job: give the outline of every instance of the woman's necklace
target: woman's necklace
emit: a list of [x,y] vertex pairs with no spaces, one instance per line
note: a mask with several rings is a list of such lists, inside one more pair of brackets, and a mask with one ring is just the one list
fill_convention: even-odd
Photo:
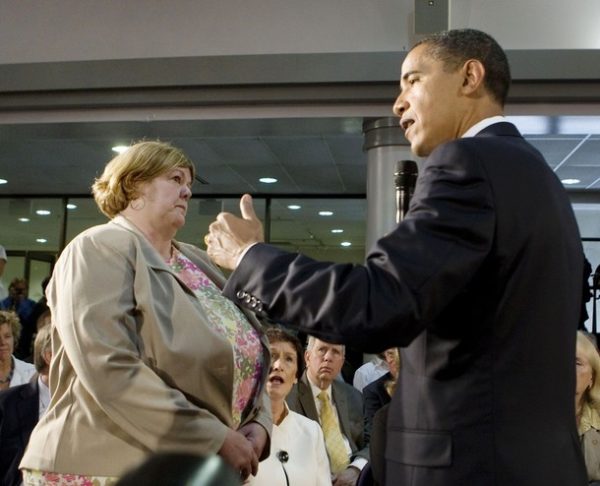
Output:
[[0,385],[3,385],[10,382],[12,379],[14,372],[14,360],[11,356],[11,368],[9,373],[7,377],[3,379],[0,379]]

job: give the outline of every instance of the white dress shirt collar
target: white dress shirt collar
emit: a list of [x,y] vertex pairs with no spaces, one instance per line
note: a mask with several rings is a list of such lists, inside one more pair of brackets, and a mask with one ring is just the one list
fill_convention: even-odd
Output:
[[498,116],[494,116],[486,118],[481,120],[471,127],[463,134],[461,138],[472,137],[476,135],[484,129],[493,124],[506,121],[506,117],[499,115]]

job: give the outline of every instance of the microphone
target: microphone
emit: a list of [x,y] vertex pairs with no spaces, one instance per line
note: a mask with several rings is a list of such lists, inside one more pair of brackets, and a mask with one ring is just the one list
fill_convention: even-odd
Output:
[[286,481],[286,485],[289,486],[289,479],[284,464],[288,462],[289,458],[289,453],[284,450],[279,450],[276,455],[277,459],[281,462],[282,467],[285,477]]
[[396,170],[394,174],[394,180],[396,192],[396,222],[398,223],[403,220],[408,210],[410,200],[414,192],[418,171],[416,162],[411,160],[402,160],[397,163]]

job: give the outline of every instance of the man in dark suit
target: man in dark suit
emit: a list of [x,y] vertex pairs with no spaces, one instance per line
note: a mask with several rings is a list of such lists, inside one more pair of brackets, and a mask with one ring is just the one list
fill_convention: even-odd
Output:
[[402,369],[387,418],[386,477],[388,484],[441,486],[472,485],[518,486],[543,485],[583,485],[587,482],[574,421],[574,373],[575,331],[581,307],[583,255],[577,224],[565,189],[544,160],[501,115],[511,79],[506,56],[491,36],[466,28],[427,37],[410,50],[402,65],[401,90],[394,107],[414,153],[427,159],[421,164],[415,192],[405,219],[370,250],[364,266],[323,263],[260,243],[263,232],[247,195],[241,199],[242,219],[223,212],[211,226],[206,239],[209,255],[222,266],[235,268],[223,292],[242,305],[249,306],[272,319],[333,342],[342,342],[375,352],[391,346],[402,346]]
[[51,346],[50,325],[48,324],[39,330],[34,342],[34,361],[38,375],[35,375],[31,382],[8,389],[0,392],[0,484],[4,486],[19,486],[23,480],[18,467],[30,437],[32,431],[41,415],[46,411],[50,398],[50,394],[48,386],[48,375],[51,356]]
[[363,402],[361,393],[353,387],[337,378],[341,371],[344,361],[344,349],[342,345],[331,344],[309,336],[305,355],[306,369],[298,383],[292,390],[286,399],[290,409],[322,424],[320,412],[321,408],[318,396],[321,392],[327,393],[336,412],[338,424],[345,441],[344,445],[347,453],[346,462],[343,470],[338,471],[332,463],[330,468],[334,474],[333,484],[339,486],[356,484],[360,472],[368,460],[368,447],[365,447],[363,418],[362,414]]

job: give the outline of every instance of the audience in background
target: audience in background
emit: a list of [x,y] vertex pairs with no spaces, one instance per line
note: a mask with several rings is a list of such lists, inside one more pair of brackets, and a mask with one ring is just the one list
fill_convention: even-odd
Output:
[[35,428],[21,463],[25,485],[47,485],[74,477],[81,483],[112,485],[122,474],[144,461],[151,454],[165,451],[205,455],[218,454],[244,478],[257,471],[259,460],[269,455],[268,433],[271,429],[271,405],[264,388],[269,369],[268,343],[256,321],[220,294],[225,278],[200,249],[175,240],[176,232],[184,225],[196,169],[184,153],[168,144],[148,141],[133,145],[110,161],[92,189],[99,208],[112,221],[86,230],[71,241],[58,260],[46,292],[53,319],[53,364],[50,371],[51,407]]
[[13,354],[21,332],[21,326],[17,314],[11,311],[0,311],[0,390],[27,383],[31,377],[35,374],[35,367],[31,364],[17,359]]
[[383,353],[378,353],[369,361],[365,363],[356,370],[353,379],[353,386],[361,392],[363,391],[364,387],[371,383],[385,374],[389,372],[389,368]]
[[297,384],[287,397],[287,402],[291,410],[320,423],[322,427],[331,470],[333,475],[333,485],[338,486],[355,485],[361,471],[368,461],[368,449],[364,441],[363,401],[361,393],[348,384],[336,379],[344,362],[344,346],[326,342],[309,335],[305,357],[306,369]]
[[576,382],[575,405],[577,425],[588,476],[590,483],[596,486],[600,485],[600,360],[600,356],[597,349],[591,340],[581,331],[577,331],[576,361]]
[[18,467],[30,437],[32,431],[39,419],[46,412],[50,399],[50,391],[48,385],[48,376],[51,357],[51,330],[48,323],[38,331],[34,344],[34,361],[37,374],[27,383],[0,392],[0,483],[4,486],[19,486],[23,480]]
[[8,295],[8,293],[2,281],[2,278],[7,260],[7,256],[5,248],[0,244],[0,301],[4,300]]
[[390,371],[385,374],[366,386],[363,390],[365,431],[365,442],[369,445],[374,414],[382,407],[390,402],[394,391],[400,368],[400,357],[398,349],[394,347],[386,350],[382,353]]
[[31,342],[35,329],[35,321],[32,317],[32,312],[36,302],[28,297],[28,284],[26,279],[22,278],[14,278],[9,285],[9,296],[0,302],[0,309],[14,311],[18,315],[21,326],[21,337],[18,344],[15,348],[14,354],[18,358],[24,360],[30,360],[31,354]]
[[266,460],[260,463],[257,476],[250,478],[250,484],[256,486],[287,486],[292,485],[315,486],[331,486],[330,470],[322,431],[318,423],[290,410],[285,400],[294,385],[302,375],[303,367],[302,347],[298,338],[280,328],[274,327],[267,329],[266,334],[270,342],[271,362],[269,378],[267,384],[267,392],[271,400],[273,420],[273,429],[271,439],[271,454]]

